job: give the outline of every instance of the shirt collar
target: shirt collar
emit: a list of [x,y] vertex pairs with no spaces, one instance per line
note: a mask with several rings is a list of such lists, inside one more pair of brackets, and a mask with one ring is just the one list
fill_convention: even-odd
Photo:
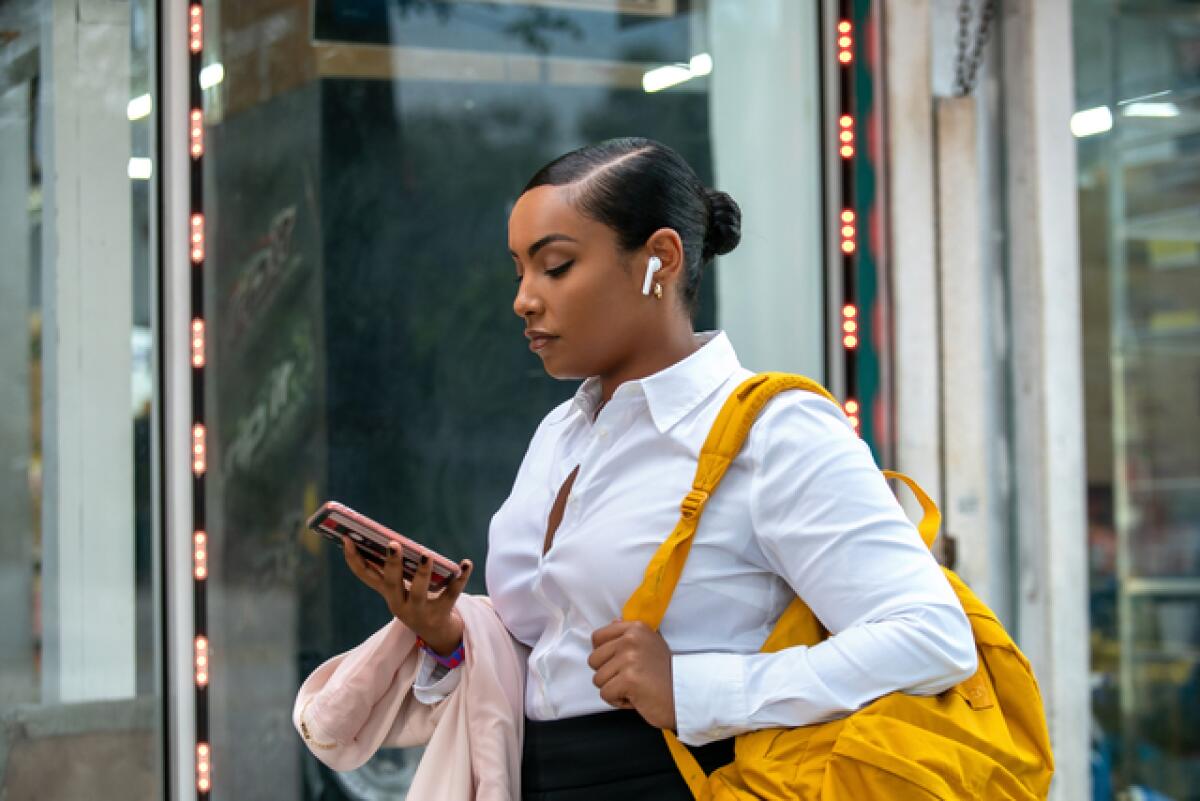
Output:
[[[614,399],[637,393],[644,394],[652,418],[659,433],[665,433],[722,385],[741,365],[725,331],[708,331],[695,333],[695,340],[700,346],[695,352],[678,362],[652,375],[622,384],[614,394]],[[572,405],[590,421],[594,418],[601,396],[601,385],[599,377],[590,377],[584,381],[576,393]]]

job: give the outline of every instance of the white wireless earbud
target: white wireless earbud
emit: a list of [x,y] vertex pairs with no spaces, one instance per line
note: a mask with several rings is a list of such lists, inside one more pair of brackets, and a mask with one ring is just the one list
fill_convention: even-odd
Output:
[[661,259],[657,256],[650,256],[647,267],[642,293],[647,296],[650,294],[652,281],[654,274],[662,268]]

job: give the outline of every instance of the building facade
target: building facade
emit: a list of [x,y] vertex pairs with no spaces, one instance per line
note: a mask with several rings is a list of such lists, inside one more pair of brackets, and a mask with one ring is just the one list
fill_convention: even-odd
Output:
[[8,512],[0,559],[0,795],[8,798],[343,799],[402,797],[420,753],[388,750],[354,773],[333,774],[308,754],[290,724],[298,684],[320,661],[363,640],[388,614],[304,521],[322,501],[333,497],[451,555],[483,561],[488,520],[507,492],[533,427],[574,386],[547,378],[521,337],[505,245],[507,212],[532,171],[565,150],[613,136],[644,135],[668,143],[744,209],[743,243],[706,277],[695,327],[727,329],[747,367],[808,373],[834,390],[882,465],[914,474],[940,502],[946,517],[938,552],[994,607],[1032,661],[1042,686],[1058,763],[1056,799],[1193,798],[1200,758],[1194,710],[1200,684],[1200,360],[1200,257],[1192,231],[1200,190],[1191,159],[1200,31],[1187,4],[1145,0],[912,0],[284,0],[110,3],[105,0],[0,1],[0,362],[11,377],[0,397],[1,490]]

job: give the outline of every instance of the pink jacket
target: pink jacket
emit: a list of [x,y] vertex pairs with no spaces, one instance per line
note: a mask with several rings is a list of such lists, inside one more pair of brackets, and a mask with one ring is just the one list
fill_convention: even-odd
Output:
[[447,698],[432,706],[421,703],[410,692],[420,662],[414,634],[395,618],[356,648],[330,659],[314,670],[300,688],[293,711],[293,722],[314,755],[337,772],[361,767],[380,747],[426,746],[408,796],[426,801],[518,801],[520,797],[520,770],[524,715],[524,688],[527,651],[511,637],[486,597],[463,595],[456,606],[465,623],[466,659],[460,684]]

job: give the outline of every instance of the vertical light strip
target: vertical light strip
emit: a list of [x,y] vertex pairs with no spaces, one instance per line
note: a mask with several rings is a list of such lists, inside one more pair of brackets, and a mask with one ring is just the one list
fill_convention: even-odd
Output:
[[852,23],[848,20],[843,20],[838,23],[837,30],[838,36],[837,41],[838,57],[838,62],[842,65],[849,65],[853,60],[853,48],[854,44]]
[[855,140],[856,136],[855,129],[855,122],[852,114],[846,113],[839,116],[839,154],[843,160],[847,160],[851,158],[855,155]]
[[203,112],[199,109],[194,109],[190,112],[189,125],[190,154],[193,159],[197,159],[202,156],[204,151],[203,130]]
[[195,681],[197,687],[206,687],[208,683],[209,659],[209,649],[207,637],[202,636],[195,637],[194,654]]
[[207,556],[207,534],[203,531],[196,531],[193,536],[193,571],[194,579],[198,582],[204,581],[208,577]]
[[843,407],[848,419],[857,431],[861,430],[861,413],[858,399],[857,351],[860,334],[860,321],[858,317],[857,278],[860,222],[854,193],[855,159],[858,149],[856,123],[854,72],[855,52],[855,35],[852,0],[838,0],[839,16],[836,26],[834,47],[827,51],[835,54],[838,92],[836,140],[832,145],[836,150],[842,201],[834,209],[837,216],[833,227],[837,231],[841,263],[841,315],[839,332],[846,399]]
[[192,430],[192,448],[193,472],[197,479],[203,476],[207,468],[207,454],[206,431],[205,426],[201,423],[194,423]]
[[199,54],[203,46],[203,7],[199,4],[191,4],[189,10],[189,28],[188,35],[190,52],[194,54]]
[[841,226],[839,230],[842,253],[849,254],[854,253],[857,247],[857,230],[855,225],[856,219],[856,215],[854,211],[850,209],[846,209],[841,212],[840,222]]
[[858,332],[857,307],[852,304],[847,303],[843,308],[842,333],[843,346],[848,350],[853,350],[857,347],[858,341]]
[[[207,620],[208,537],[205,516],[205,494],[208,460],[208,433],[204,412],[204,381],[208,355],[206,344],[208,340],[203,299],[203,273],[192,270],[187,282],[191,289],[189,331],[192,388],[191,435],[193,486],[192,530],[191,539],[193,592],[193,672],[195,707],[195,788],[199,799],[209,799],[212,788],[212,750],[210,744],[208,697],[212,667]],[[204,12],[201,3],[188,3],[188,39],[189,61],[186,139],[180,143],[190,155],[189,188],[190,207],[186,232],[191,263],[196,270],[203,270],[207,258],[203,186],[204,128],[203,93],[200,86],[204,37]]]
[[206,362],[205,345],[205,325],[202,319],[197,318],[192,321],[191,340],[192,365],[195,369],[204,367]]
[[191,258],[193,263],[198,265],[204,261],[205,253],[205,244],[204,217],[202,213],[194,211],[191,215],[189,237],[191,252]]
[[211,749],[207,742],[198,742],[196,749],[196,781],[198,793],[202,796],[207,797],[211,789]]
[[856,431],[860,429],[859,406],[857,401],[853,399],[848,399],[843,406],[849,420]]

